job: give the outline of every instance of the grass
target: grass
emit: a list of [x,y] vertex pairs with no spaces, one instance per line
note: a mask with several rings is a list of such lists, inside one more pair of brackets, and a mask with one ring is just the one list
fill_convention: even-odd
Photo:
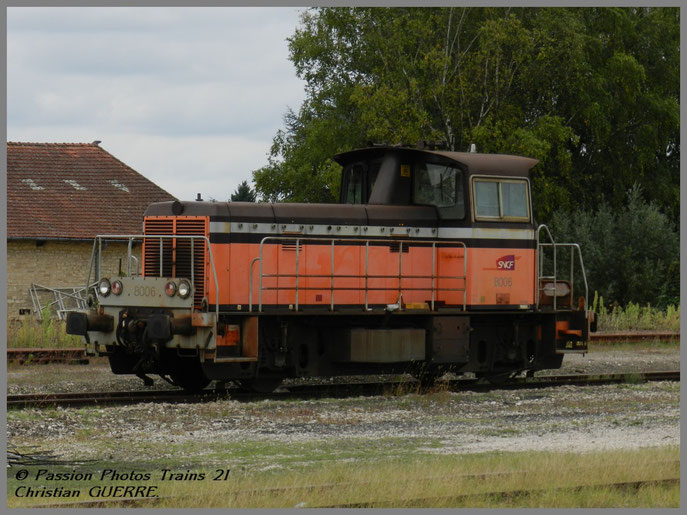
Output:
[[[601,486],[609,483],[674,478],[680,475],[679,447],[673,446],[583,454],[568,452],[496,452],[462,455],[433,455],[413,453],[380,459],[365,452],[364,444],[355,453],[360,459],[350,460],[324,455],[319,459],[295,459],[300,451],[307,457],[314,457],[307,445],[294,454],[288,451],[290,446],[256,445],[247,443],[229,446],[245,459],[263,463],[261,467],[242,466],[192,467],[186,462],[142,465],[118,464],[120,471],[150,472],[151,479],[137,484],[156,485],[161,499],[154,507],[171,508],[230,508],[284,508],[329,506],[353,503],[381,503],[393,507],[544,507],[548,508],[593,507],[636,507],[640,508],[679,507],[679,485],[650,486],[636,490],[622,490]],[[12,494],[20,484],[36,487],[44,483],[33,481],[34,471],[24,483],[16,480],[13,468],[8,473],[8,507],[20,507],[60,502],[56,499],[22,499]],[[82,492],[81,500],[88,500],[88,489],[94,485],[128,484],[96,480],[69,485],[60,481],[60,486],[79,488]],[[162,480],[162,468],[197,478],[203,476],[202,480]],[[96,464],[78,466],[77,472],[93,471],[97,478],[102,468],[113,468],[111,464]],[[529,495],[503,495],[498,492],[534,491]],[[272,464],[265,464],[263,452],[274,456]],[[68,473],[75,467],[63,467]],[[581,491],[574,487],[589,486]]]
[[66,323],[64,321],[50,317],[48,313],[44,313],[43,320],[38,320],[33,317],[16,320],[8,319],[7,324],[7,344],[8,348],[78,348],[83,346],[83,337],[66,334]]
[[664,310],[659,309],[650,305],[644,306],[630,302],[626,307],[616,306],[606,307],[602,297],[595,293],[592,309],[598,315],[598,331],[621,331],[644,330],[665,331],[680,332],[680,308],[670,305]]

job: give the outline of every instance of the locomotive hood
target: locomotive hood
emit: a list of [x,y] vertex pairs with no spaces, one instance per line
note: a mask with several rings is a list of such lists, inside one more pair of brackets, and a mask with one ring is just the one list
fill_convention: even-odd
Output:
[[176,215],[193,216],[209,216],[211,220],[218,221],[269,224],[325,224],[358,226],[371,225],[433,227],[437,224],[436,209],[430,206],[399,206],[331,204],[272,203],[175,201],[150,204],[143,216],[172,216]]

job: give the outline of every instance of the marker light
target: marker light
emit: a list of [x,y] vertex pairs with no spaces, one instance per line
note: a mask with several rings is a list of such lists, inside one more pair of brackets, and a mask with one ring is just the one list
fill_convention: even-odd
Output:
[[122,282],[118,280],[114,280],[111,285],[111,289],[112,293],[116,295],[120,295],[122,293],[123,287]]
[[176,294],[177,288],[176,284],[172,281],[170,281],[166,283],[165,288],[165,292],[167,296],[172,297]]

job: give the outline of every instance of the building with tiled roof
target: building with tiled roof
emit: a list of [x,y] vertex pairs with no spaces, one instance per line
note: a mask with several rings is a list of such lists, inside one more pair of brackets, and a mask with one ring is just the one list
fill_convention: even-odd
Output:
[[[97,141],[89,144],[57,143],[7,143],[7,179],[8,313],[11,317],[30,312],[34,306],[28,290],[33,283],[51,288],[84,287],[88,272],[93,238],[98,234],[139,234],[142,230],[143,213],[150,203],[170,200],[174,197],[103,149]],[[109,268],[119,266],[118,261],[114,261]],[[110,250],[113,261],[116,249]]]

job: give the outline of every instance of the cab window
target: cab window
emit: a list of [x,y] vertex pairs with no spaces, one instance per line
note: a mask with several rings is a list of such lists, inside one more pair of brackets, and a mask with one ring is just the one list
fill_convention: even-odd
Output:
[[378,174],[381,164],[381,160],[376,160],[369,162],[358,162],[348,166],[343,171],[343,193],[341,201],[348,204],[366,204],[368,201]]
[[502,198],[502,216],[508,218],[528,218],[527,185],[523,180],[518,182],[504,182],[500,183]]
[[464,200],[462,174],[460,169],[446,165],[423,162],[416,165],[413,181],[413,204],[436,206],[445,218],[460,219],[464,217]]
[[529,221],[529,212],[528,181],[519,179],[473,178],[473,194],[475,201],[475,220],[498,220]]
[[348,170],[345,202],[351,204],[361,204],[363,195],[363,171],[362,166],[355,165]]

